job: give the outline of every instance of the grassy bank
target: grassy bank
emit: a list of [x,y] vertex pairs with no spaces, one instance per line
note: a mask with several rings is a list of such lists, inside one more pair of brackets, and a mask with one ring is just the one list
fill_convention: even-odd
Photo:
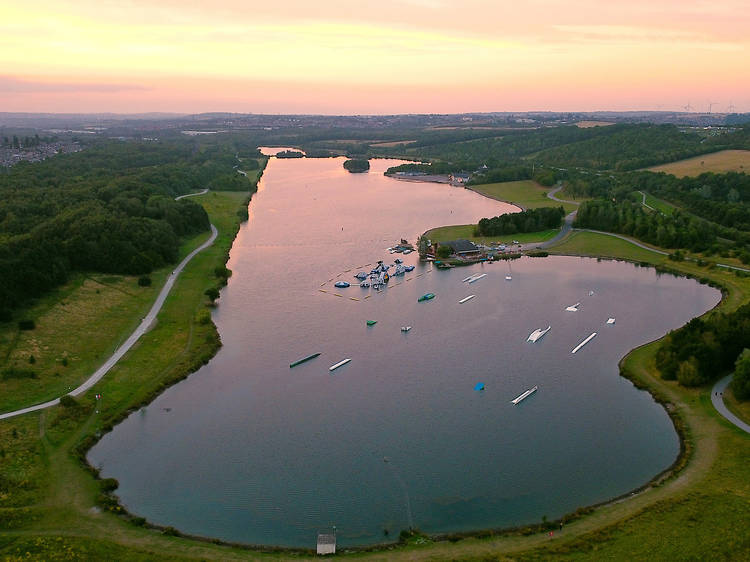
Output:
[[554,207],[562,205],[567,214],[578,207],[568,203],[559,203],[547,197],[547,193],[552,189],[540,185],[533,181],[529,180],[476,185],[469,188],[488,197],[499,200],[512,203],[525,209],[530,209],[542,207]]
[[473,236],[475,225],[468,225],[462,225],[446,226],[432,229],[426,232],[425,236],[431,240],[441,242],[459,239],[467,239],[479,244],[493,244],[500,243],[511,244],[514,239],[521,243],[542,242],[553,238],[560,230],[554,229],[529,233],[518,233],[511,235],[491,236],[493,237]]

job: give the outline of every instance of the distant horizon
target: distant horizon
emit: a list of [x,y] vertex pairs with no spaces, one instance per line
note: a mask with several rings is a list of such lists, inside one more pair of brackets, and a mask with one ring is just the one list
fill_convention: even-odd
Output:
[[33,11],[24,5],[8,3],[3,7],[0,92],[6,112],[63,113],[230,112],[285,115],[375,115],[553,111],[565,112],[690,110],[705,113],[750,112],[750,74],[742,70],[750,59],[750,17],[745,0],[614,0],[605,4],[595,0],[529,0],[520,4],[506,0],[380,0],[376,6],[358,6],[343,0],[321,0],[313,4],[296,0],[275,4],[227,0],[210,8],[195,0],[37,0]]

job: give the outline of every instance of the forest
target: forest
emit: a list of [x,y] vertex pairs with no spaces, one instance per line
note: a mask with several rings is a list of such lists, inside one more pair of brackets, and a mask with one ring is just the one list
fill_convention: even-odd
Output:
[[560,228],[565,210],[561,207],[543,207],[536,209],[531,209],[517,213],[510,213],[490,218],[481,218],[477,226],[477,235],[482,236],[491,236],[529,232],[536,232],[549,229]]
[[660,346],[656,356],[656,364],[663,378],[669,380],[676,380],[685,386],[698,386],[711,382],[732,371],[740,354],[750,341],[750,304],[745,304],[732,313],[716,313],[704,318],[697,318],[680,328],[669,333]]
[[235,152],[217,144],[201,145],[191,141],[168,143],[106,142],[92,146],[81,152],[61,155],[34,164],[20,163],[0,174],[0,321],[9,320],[12,311],[27,301],[66,281],[72,271],[86,271],[126,274],[144,274],[176,260],[181,239],[209,229],[208,218],[203,208],[189,199],[175,200],[175,196],[215,185],[216,179],[229,174],[240,177],[231,187],[250,191],[252,184],[233,170]]

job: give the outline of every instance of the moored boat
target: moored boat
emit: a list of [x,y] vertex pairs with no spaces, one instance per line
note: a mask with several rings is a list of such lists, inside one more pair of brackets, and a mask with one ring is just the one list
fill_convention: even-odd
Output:
[[349,283],[345,281],[339,281],[335,283],[334,282],[334,286],[338,288],[345,288],[350,287],[350,283]]
[[434,298],[436,296],[432,293],[426,293],[418,298],[418,302],[420,302],[430,300]]

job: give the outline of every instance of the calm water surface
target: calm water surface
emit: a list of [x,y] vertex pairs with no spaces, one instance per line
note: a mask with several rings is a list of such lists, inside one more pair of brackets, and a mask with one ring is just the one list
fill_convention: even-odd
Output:
[[[229,264],[234,273],[214,315],[224,346],[209,364],[127,419],[90,451],[89,461],[120,481],[119,496],[131,512],[187,532],[243,542],[313,547],[317,531],[337,525],[340,544],[364,544],[388,540],[410,524],[431,533],[516,525],[554,517],[636,488],[673,463],[680,445],[665,410],[618,375],[617,362],[630,348],[659,337],[718,303],[718,290],[628,264],[581,258],[554,257],[439,271],[405,256],[417,268],[380,293],[358,288],[352,276],[361,265],[394,258],[383,249],[436,225],[469,222],[515,209],[463,189],[436,184],[401,182],[381,176],[394,161],[374,160],[370,173],[353,175],[343,170],[342,159],[271,160],[250,206],[250,218],[234,243]],[[530,331],[551,325],[551,331],[536,344],[525,343]],[[516,407],[509,401],[534,384],[540,390]],[[594,330],[599,335],[574,356],[569,351]],[[319,358],[290,370],[290,361],[321,351]],[[470,286],[460,280],[474,272],[488,275]],[[353,282],[349,289],[334,290],[330,278]],[[327,367],[349,356],[352,362],[330,374]],[[433,301],[417,303],[418,295],[435,292]],[[462,305],[457,301],[471,293],[477,297]],[[578,313],[563,309],[581,301]],[[473,391],[476,382],[485,382],[485,391]],[[604,325],[609,316],[617,318],[615,326]],[[366,319],[379,321],[368,329]]]

